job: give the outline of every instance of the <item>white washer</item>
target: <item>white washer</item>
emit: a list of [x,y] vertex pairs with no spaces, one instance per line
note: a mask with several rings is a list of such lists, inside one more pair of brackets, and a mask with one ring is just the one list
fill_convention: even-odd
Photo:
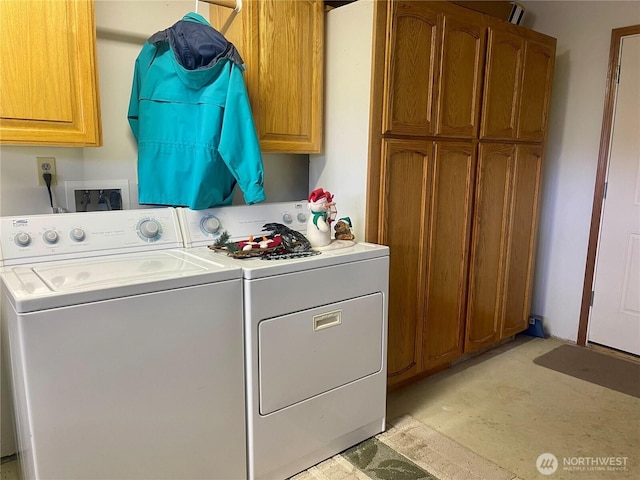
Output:
[[[250,479],[284,479],[385,430],[388,273],[388,247],[360,242],[351,247],[323,252],[316,256],[286,260],[243,259],[234,261],[243,268],[245,340],[247,391],[248,464]],[[285,224],[304,233],[308,211],[305,202],[284,203],[236,207],[224,207],[202,211],[178,209],[187,251],[201,259],[215,259],[226,255],[207,248],[226,230],[234,240],[246,239],[249,234],[259,234],[264,223],[275,222]]]
[[241,270],[227,262],[198,260],[184,253],[175,209],[154,209],[1,218],[0,244],[3,252],[2,303],[3,341],[8,336],[20,459],[24,479],[127,479],[246,478],[246,439],[245,432]]

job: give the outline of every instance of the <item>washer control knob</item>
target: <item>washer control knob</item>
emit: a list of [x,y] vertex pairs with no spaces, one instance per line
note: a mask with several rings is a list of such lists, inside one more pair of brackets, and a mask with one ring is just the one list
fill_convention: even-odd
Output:
[[31,243],[31,239],[30,235],[24,232],[20,232],[14,237],[14,241],[18,246],[23,247],[27,246]]
[[139,231],[142,237],[149,239],[153,239],[157,237],[160,232],[160,228],[158,224],[155,220],[143,220],[139,225]]
[[283,216],[283,222],[286,224],[291,224],[293,220],[291,215],[289,213],[285,213]]
[[85,234],[84,230],[80,228],[73,228],[70,233],[71,239],[77,242],[80,242],[84,240],[86,235]]
[[219,220],[214,216],[208,216],[203,219],[201,223],[202,228],[205,233],[212,234],[216,233],[220,228],[221,225]]
[[53,230],[49,230],[45,231],[42,237],[45,242],[49,244],[55,244],[59,241],[59,236],[57,232]]
[[307,221],[307,217],[305,213],[301,212],[297,214],[297,219],[300,223],[304,223]]

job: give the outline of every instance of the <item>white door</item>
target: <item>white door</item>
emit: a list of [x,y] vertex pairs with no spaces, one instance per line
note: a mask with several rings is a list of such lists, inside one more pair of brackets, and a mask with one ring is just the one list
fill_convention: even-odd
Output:
[[640,34],[621,38],[620,73],[614,115],[606,190],[595,271],[593,302],[589,322],[588,341],[640,355],[640,119]]

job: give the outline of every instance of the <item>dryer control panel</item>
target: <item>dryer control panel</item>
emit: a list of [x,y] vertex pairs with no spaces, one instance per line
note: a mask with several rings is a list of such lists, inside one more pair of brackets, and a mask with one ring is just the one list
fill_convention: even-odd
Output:
[[28,263],[129,253],[159,249],[177,248],[182,246],[182,240],[175,208],[150,209],[37,215],[0,218],[0,265],[18,265]]
[[202,210],[194,210],[183,208],[177,209],[185,247],[204,246],[210,245],[216,241],[224,231],[230,235],[230,240],[235,241],[246,239],[251,235],[255,236],[261,234],[263,226],[268,223],[280,223],[294,230],[304,233],[306,229],[309,212],[306,200],[296,202],[260,203],[262,204],[218,207]]

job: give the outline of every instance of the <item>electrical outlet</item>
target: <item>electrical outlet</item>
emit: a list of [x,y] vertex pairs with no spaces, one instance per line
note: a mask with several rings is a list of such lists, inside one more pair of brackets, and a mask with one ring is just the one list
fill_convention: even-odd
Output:
[[38,185],[43,186],[47,186],[42,175],[45,173],[50,173],[52,177],[51,185],[56,185],[57,183],[56,168],[55,157],[36,157],[37,165],[38,181]]

